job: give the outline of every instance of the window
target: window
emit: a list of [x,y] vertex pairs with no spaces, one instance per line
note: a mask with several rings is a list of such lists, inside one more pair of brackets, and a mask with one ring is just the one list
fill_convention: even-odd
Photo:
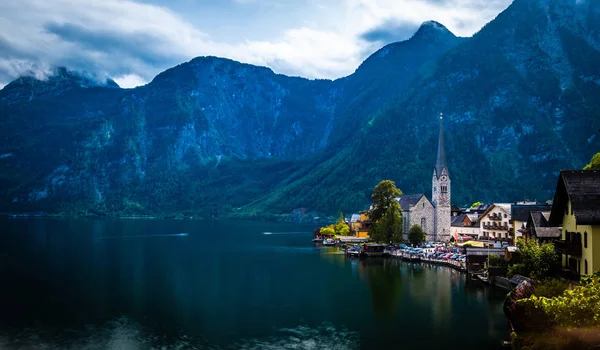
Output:
[[587,259],[585,259],[584,265],[584,269],[586,276],[588,273],[588,264]]
[[422,205],[423,209],[425,206],[425,204],[423,202]]
[[447,193],[447,186],[441,186],[441,192],[443,193]]
[[504,218],[507,218],[507,214],[504,214]]
[[[588,236],[587,232],[584,232],[584,248],[587,248],[588,246]],[[586,262],[587,264],[587,261]],[[587,272],[586,273],[587,275]]]
[[426,218],[422,218],[421,221],[421,227],[424,232],[427,232],[426,225]]

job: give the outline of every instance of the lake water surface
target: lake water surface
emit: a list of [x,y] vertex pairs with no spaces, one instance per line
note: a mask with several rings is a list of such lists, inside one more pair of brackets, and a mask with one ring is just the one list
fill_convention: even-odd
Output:
[[465,275],[445,267],[404,263],[392,259],[350,260],[328,248],[317,248],[311,242],[313,226],[254,222],[216,221],[57,219],[42,218],[0,218],[0,349],[389,349],[497,349],[507,334],[507,322],[501,310],[504,294],[467,281]]

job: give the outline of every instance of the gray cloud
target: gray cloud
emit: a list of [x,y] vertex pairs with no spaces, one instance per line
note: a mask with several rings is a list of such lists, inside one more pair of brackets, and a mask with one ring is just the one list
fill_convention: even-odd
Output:
[[170,43],[158,34],[150,32],[141,32],[135,31],[128,33],[122,33],[109,31],[104,29],[92,30],[80,25],[69,23],[57,24],[59,23],[49,23],[43,26],[47,32],[57,36],[64,41],[72,43],[78,46],[82,49],[113,56],[128,56],[135,57],[146,64],[153,66],[161,66],[175,64],[181,62],[182,57],[176,54],[165,55],[165,53],[154,49],[156,47],[163,47]]
[[369,42],[376,42],[386,44],[393,42],[405,40],[412,36],[418,28],[418,26],[412,23],[403,23],[393,19],[390,19],[385,21],[376,27],[368,30],[360,35],[360,38]]
[[[471,35],[504,8],[512,0],[331,0],[324,5],[321,1],[311,0],[299,1],[283,7],[267,7],[258,0],[253,0],[242,5],[227,1],[196,2],[189,0],[150,0],[153,4],[142,3],[137,0],[89,0],[83,1],[61,0],[21,0],[17,1],[0,1],[0,86],[21,75],[46,76],[52,72],[52,67],[63,66],[75,71],[86,71],[98,77],[109,76],[124,86],[134,86],[149,81],[159,72],[197,56],[212,55],[269,67],[279,73],[315,78],[337,78],[351,73],[367,55],[387,43],[405,39],[411,36],[421,22],[431,19],[437,20],[459,35]],[[213,31],[211,36],[203,30]]]

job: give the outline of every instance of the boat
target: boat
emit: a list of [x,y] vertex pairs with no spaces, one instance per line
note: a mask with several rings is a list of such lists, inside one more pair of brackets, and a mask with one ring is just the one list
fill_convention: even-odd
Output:
[[323,239],[321,238],[316,238],[312,240],[312,242],[317,243],[322,243],[323,241]]
[[337,244],[336,240],[332,239],[326,239],[323,241],[323,245],[326,246],[335,246]]
[[346,251],[346,255],[350,257],[360,257],[361,253],[361,247],[357,245],[349,247],[348,247]]

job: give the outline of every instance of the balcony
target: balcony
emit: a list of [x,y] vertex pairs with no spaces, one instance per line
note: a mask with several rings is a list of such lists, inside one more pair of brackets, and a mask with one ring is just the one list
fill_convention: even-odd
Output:
[[559,270],[559,276],[562,278],[572,281],[579,282],[580,280],[580,274],[576,271],[566,268],[562,268],[564,269]]
[[556,240],[555,239],[554,243],[556,251],[560,254],[569,255],[580,256],[582,253],[582,246],[581,242],[576,241]]
[[501,215],[488,215],[488,219],[498,221],[503,219]]

